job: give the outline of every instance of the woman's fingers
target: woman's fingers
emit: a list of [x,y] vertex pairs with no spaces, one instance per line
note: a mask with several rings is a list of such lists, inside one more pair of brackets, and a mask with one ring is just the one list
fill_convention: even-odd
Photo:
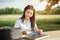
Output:
[[27,34],[27,31],[22,31],[22,34],[25,35]]
[[38,30],[38,31],[40,34],[41,36],[43,34],[43,30],[41,29]]

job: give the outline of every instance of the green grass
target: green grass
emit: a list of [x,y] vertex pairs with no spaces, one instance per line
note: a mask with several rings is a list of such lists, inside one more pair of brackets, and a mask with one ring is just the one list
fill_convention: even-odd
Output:
[[44,29],[42,30],[47,31],[57,30],[60,30],[60,19],[48,19],[42,20],[44,19],[39,19],[36,21],[38,28]]
[[[45,31],[46,31],[59,30],[60,30],[60,15],[36,15],[36,21],[38,28],[40,28],[44,30]],[[13,27],[16,19],[20,18],[22,16],[20,15],[0,15],[0,27],[8,26]]]
[[14,22],[16,21],[0,21],[0,27],[9,26],[13,27],[14,26]]

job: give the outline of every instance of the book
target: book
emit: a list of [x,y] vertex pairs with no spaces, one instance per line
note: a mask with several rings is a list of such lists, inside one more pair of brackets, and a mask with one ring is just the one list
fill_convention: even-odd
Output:
[[47,34],[43,34],[41,37],[40,34],[37,32],[33,31],[31,32],[27,35],[24,35],[22,36],[30,39],[38,40],[48,37],[48,35]]
[[40,33],[33,31],[31,32],[27,35],[32,36]]
[[50,35],[42,34],[44,35],[37,38],[35,38],[35,40],[39,40],[47,37]]

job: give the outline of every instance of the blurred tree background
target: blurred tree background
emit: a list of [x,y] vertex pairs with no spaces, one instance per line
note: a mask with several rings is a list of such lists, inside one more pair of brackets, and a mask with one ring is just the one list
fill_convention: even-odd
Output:
[[[60,0],[46,0],[44,1],[47,1],[47,6],[46,4],[45,10],[40,10],[36,11],[36,14],[46,15],[46,14],[50,15],[48,14],[52,15],[51,14],[55,15],[56,14],[60,14],[60,6],[56,6],[58,7],[52,9],[52,8],[56,3],[57,5]],[[22,14],[23,11],[21,9],[17,8],[11,8],[8,7],[0,9],[0,15],[5,14]],[[44,0],[40,0],[38,1],[43,2]]]
[[22,10],[17,8],[11,8],[8,7],[0,9],[0,15],[5,14],[22,14]]
[[59,0],[47,0],[48,4],[46,5],[46,9],[45,10],[49,11],[52,7],[53,6],[56,4],[58,4]]
[[[7,7],[7,8],[0,9],[0,15],[5,14],[22,14],[23,11],[21,9],[15,8],[11,8]],[[36,14],[44,15],[48,14],[46,15],[56,15],[60,14],[60,6],[57,7],[49,10],[50,11],[42,10],[36,11]]]
[[57,7],[52,9],[51,9],[48,11],[45,10],[41,11],[42,10],[37,11],[37,14],[46,15],[59,15],[60,13],[60,6]]
[[[60,14],[60,6],[55,7],[57,8],[52,8],[56,3],[57,5],[60,0],[45,0],[46,1],[48,2],[45,8],[45,10],[41,10],[37,11],[37,14],[42,14],[40,15],[44,14],[43,15],[49,14],[47,15],[52,15],[50,14],[55,15]],[[44,0],[40,0],[38,1],[43,2]]]

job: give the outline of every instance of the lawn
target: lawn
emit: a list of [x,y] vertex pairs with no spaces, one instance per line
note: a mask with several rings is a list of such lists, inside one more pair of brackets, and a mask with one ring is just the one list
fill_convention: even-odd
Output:
[[[41,28],[45,31],[58,30],[60,30],[60,15],[36,15],[36,21],[38,28]],[[8,26],[13,27],[16,19],[20,18],[22,16],[20,15],[0,15],[0,27]]]

